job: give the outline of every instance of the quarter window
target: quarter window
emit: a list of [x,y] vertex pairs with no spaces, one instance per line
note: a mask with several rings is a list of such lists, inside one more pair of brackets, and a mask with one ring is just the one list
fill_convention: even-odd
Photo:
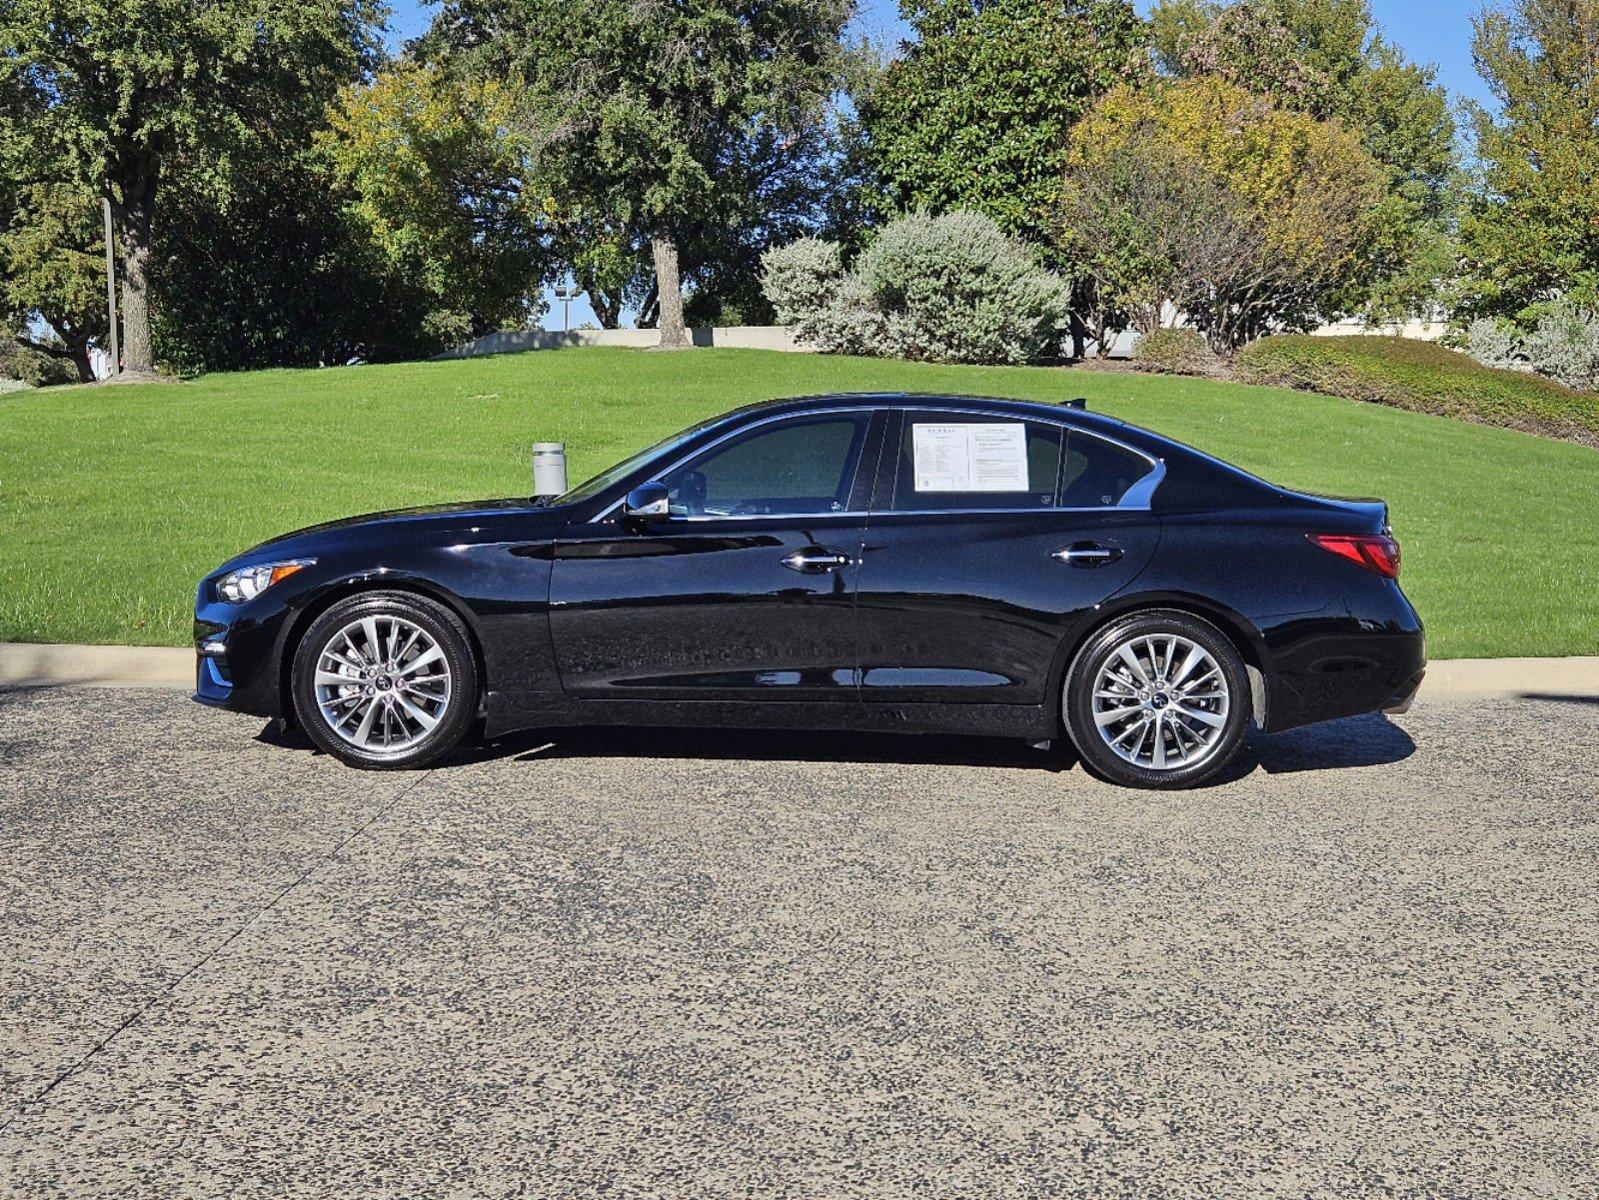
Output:
[[662,477],[668,489],[673,515],[689,517],[733,517],[767,515],[816,515],[845,511],[871,413],[865,411],[790,421],[762,428],[713,449]]
[[1113,507],[1118,504],[1126,492],[1152,469],[1149,461],[1141,456],[1088,434],[1074,431],[1067,438],[1067,450],[1061,478],[1060,506],[1071,508]]

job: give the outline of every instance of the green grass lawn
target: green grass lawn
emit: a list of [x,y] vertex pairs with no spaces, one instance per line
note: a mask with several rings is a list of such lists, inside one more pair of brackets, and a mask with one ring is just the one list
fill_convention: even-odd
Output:
[[1184,378],[1033,368],[964,368],[722,349],[664,355],[613,349],[579,349],[440,363],[208,376],[183,384],[49,390],[0,397],[0,640],[185,645],[195,581],[224,559],[261,539],[330,517],[410,504],[525,493],[530,487],[529,445],[538,440],[565,440],[574,482],[687,423],[755,399],[838,390],[920,390],[993,394],[1050,400],[1083,394],[1094,407],[1172,435],[1288,486],[1388,499],[1404,552],[1404,586],[1425,618],[1433,657],[1599,653],[1599,452],[1563,442],[1336,398]]

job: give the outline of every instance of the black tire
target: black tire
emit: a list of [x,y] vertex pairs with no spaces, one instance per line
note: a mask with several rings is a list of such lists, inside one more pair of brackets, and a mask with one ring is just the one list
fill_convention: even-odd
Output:
[[[335,604],[317,618],[305,632],[295,650],[290,683],[294,707],[301,728],[318,747],[351,767],[378,770],[412,769],[428,766],[456,748],[475,722],[480,704],[480,683],[468,631],[456,613],[435,601],[407,592],[373,591],[356,594]],[[439,649],[448,672],[448,695],[430,715],[437,723],[425,732],[417,731],[415,742],[397,750],[365,749],[337,733],[319,704],[315,682],[318,660],[331,641],[339,645],[339,632],[364,618],[405,621],[423,631]]]
[[[1147,610],[1118,618],[1091,636],[1076,655],[1065,677],[1062,702],[1064,726],[1086,769],[1103,780],[1125,786],[1152,789],[1178,789],[1196,786],[1223,770],[1236,754],[1252,718],[1251,687],[1246,667],[1231,640],[1212,624],[1189,614],[1170,610]],[[1191,747],[1193,762],[1159,769],[1133,761],[1114,750],[1095,720],[1095,687],[1108,663],[1122,661],[1119,648],[1147,637],[1154,641],[1142,645],[1161,650],[1167,637],[1185,639],[1209,654],[1226,686],[1225,700],[1186,701],[1186,708],[1169,699],[1169,690],[1153,678],[1148,701],[1132,694],[1120,711],[1141,710],[1128,717],[1126,726],[1110,726],[1111,733],[1156,715],[1153,706],[1159,705],[1168,723],[1174,714],[1202,708],[1223,721],[1213,739],[1202,747]],[[1179,752],[1168,748],[1181,745],[1179,731],[1194,739],[1194,728],[1207,737],[1215,722],[1201,723],[1185,716],[1183,730],[1162,734],[1162,723],[1155,722],[1155,737],[1164,737],[1162,757]],[[1146,743],[1146,735],[1139,735],[1131,753],[1137,756]],[[1104,699],[1105,708],[1118,708],[1118,700]],[[1148,738],[1149,757],[1154,760],[1153,739]]]

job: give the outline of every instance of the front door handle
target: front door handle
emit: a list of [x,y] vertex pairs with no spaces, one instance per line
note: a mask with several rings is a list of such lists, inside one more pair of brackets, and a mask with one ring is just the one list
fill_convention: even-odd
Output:
[[1092,542],[1080,542],[1052,553],[1051,557],[1065,564],[1080,567],[1091,567],[1100,566],[1119,559],[1123,552],[1119,547],[1108,544]]
[[801,573],[822,573],[850,565],[853,561],[850,556],[823,547],[813,546],[796,551],[784,557],[781,561],[784,566]]

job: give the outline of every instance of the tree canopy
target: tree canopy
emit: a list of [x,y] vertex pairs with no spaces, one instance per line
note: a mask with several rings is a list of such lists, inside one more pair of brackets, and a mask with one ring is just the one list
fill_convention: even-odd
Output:
[[1107,94],[1075,130],[1068,149],[1068,184],[1061,237],[1068,254],[1089,265],[1111,305],[1143,312],[1146,327],[1176,308],[1204,329],[1215,348],[1226,351],[1274,326],[1303,324],[1325,312],[1359,261],[1381,201],[1381,169],[1353,134],[1337,124],[1289,110],[1216,77],[1168,82],[1151,89],[1120,88]]
[[1226,5],[1200,0],[1164,0],[1151,13],[1152,39],[1163,71],[1180,78],[1215,77],[1270,99],[1281,107],[1346,126],[1383,170],[1383,196],[1365,247],[1362,269],[1349,275],[1339,306],[1381,320],[1413,312],[1434,298],[1453,265],[1449,238],[1458,185],[1453,122],[1445,89],[1437,84],[1433,68],[1417,66],[1377,31],[1367,0],[1240,0]]
[[[760,181],[789,165],[788,149],[802,146],[839,85],[845,61],[841,33],[853,11],[853,0],[693,0],[596,5],[579,0],[446,0],[425,51],[449,56],[458,70],[511,79],[523,95],[522,120],[535,175],[549,211],[571,229],[600,230],[615,245],[648,243],[654,260],[662,346],[685,346],[680,253],[695,243],[716,244],[737,228]],[[627,259],[625,252],[601,260],[614,268]]]
[[430,300],[421,332],[441,345],[505,327],[524,328],[542,305],[542,284],[552,268],[542,215],[529,191],[527,153],[522,139],[514,133],[518,97],[506,80],[452,80],[436,67],[402,59],[369,81],[349,86],[334,100],[327,129],[315,139],[351,221],[377,258]]
[[210,188],[225,178],[229,159],[248,156],[284,136],[286,129],[316,122],[335,89],[368,69],[375,59],[381,8],[376,0],[215,0],[200,6],[189,0],[38,0],[6,7],[0,19],[0,92],[9,98],[0,108],[0,153],[6,175],[27,182],[68,184],[91,196],[108,195],[116,213],[122,272],[125,365],[132,372],[150,372],[155,365],[149,313],[153,236],[166,184],[181,177],[184,188]]
[[902,0],[900,12],[916,35],[867,87],[860,103],[868,157],[878,176],[874,204],[885,215],[964,208],[988,214],[1006,231],[1047,246],[1060,191],[1067,134],[1102,92],[1148,74],[1147,30],[1129,2],[1115,0]]
[[1592,0],[1520,0],[1511,11],[1486,11],[1475,20],[1473,48],[1478,68],[1500,105],[1497,113],[1476,105],[1471,113],[1478,158],[1478,184],[1462,221],[1463,307],[1467,312],[1504,316],[1529,329],[1556,298],[1568,293],[1589,307],[1599,306],[1599,59],[1599,4]]

